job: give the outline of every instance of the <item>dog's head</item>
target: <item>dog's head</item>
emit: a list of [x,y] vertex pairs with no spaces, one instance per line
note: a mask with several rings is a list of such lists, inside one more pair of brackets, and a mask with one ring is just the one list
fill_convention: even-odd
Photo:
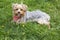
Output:
[[27,5],[23,4],[16,4],[18,3],[12,5],[14,15],[20,16],[25,14],[25,13],[27,9]]
[[24,16],[24,15],[27,10],[27,5],[23,4],[18,4],[16,3],[12,5],[14,18],[13,19],[15,20]]

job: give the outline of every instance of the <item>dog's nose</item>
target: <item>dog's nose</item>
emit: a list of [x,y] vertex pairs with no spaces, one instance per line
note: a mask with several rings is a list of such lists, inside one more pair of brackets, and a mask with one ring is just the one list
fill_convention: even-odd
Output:
[[18,13],[20,13],[19,11]]

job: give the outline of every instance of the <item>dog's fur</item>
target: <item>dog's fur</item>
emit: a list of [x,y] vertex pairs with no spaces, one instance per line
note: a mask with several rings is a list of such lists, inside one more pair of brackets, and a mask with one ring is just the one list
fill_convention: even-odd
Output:
[[17,23],[21,23],[25,22],[23,23],[28,22],[32,22],[33,21],[34,22],[35,21],[40,24],[43,24],[48,25],[48,26],[50,30],[50,16],[44,12],[43,12],[39,10],[29,12],[31,11],[27,11],[27,5],[23,4],[16,4],[18,3],[12,5],[13,11],[13,21]]

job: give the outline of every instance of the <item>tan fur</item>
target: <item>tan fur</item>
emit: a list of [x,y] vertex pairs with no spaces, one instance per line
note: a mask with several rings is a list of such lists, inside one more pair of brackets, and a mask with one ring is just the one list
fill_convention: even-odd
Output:
[[24,15],[25,11],[26,13],[27,7],[25,4],[16,4],[18,3],[12,5],[13,9],[14,16],[16,13],[17,15],[19,11],[21,15]]
[[[19,16],[19,14],[21,14],[20,19],[17,20],[16,23],[20,23],[19,22],[22,16],[23,17],[24,16],[26,11],[27,11],[27,5],[23,4],[16,4],[18,3],[12,5],[13,11],[13,16]],[[40,24],[46,24],[50,30],[50,22],[46,22],[46,20],[37,19],[39,20],[36,21]]]

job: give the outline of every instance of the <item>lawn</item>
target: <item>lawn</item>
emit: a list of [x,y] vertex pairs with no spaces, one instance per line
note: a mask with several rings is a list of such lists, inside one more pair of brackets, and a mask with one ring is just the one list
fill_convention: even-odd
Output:
[[45,12],[51,16],[51,21],[50,19],[51,25],[51,29],[47,29],[49,28],[45,25],[41,25],[34,22],[31,22],[17,25],[16,23],[11,23],[12,17],[12,4],[15,3],[21,3],[21,0],[0,0],[0,40],[60,40],[60,0],[25,0],[22,2],[28,6],[28,10],[30,11],[34,10],[39,9],[44,12]]

